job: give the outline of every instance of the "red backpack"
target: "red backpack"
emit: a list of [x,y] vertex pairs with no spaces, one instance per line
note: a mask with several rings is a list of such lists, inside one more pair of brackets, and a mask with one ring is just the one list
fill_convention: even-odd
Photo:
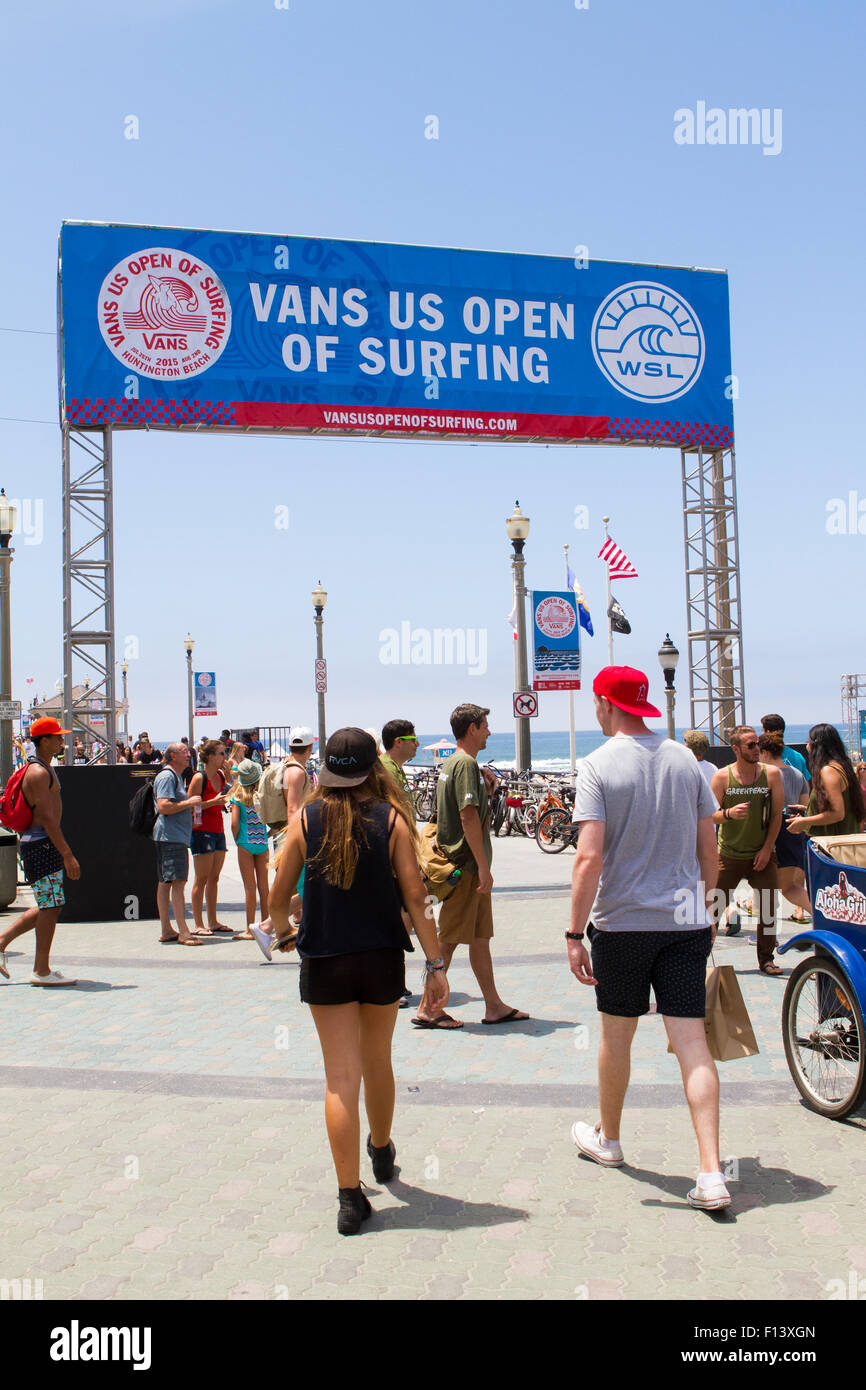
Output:
[[0,823],[7,828],[20,833],[29,828],[33,819],[33,811],[24,796],[23,789],[24,777],[30,765],[29,761],[24,767],[18,769],[6,782],[0,802]]

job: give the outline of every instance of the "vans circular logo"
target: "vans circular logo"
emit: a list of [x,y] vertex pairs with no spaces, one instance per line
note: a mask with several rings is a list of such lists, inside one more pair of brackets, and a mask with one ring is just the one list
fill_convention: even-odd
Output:
[[682,296],[663,285],[646,280],[622,285],[607,296],[597,310],[591,330],[591,345],[597,365],[618,391],[634,400],[663,402],[674,400],[688,391],[697,381],[705,361],[705,342],[702,327],[692,308]]
[[99,328],[106,346],[125,367],[150,379],[186,381],[199,375],[216,362],[226,346],[231,330],[231,306],[227,292],[212,268],[175,248],[152,247],[132,254],[116,264],[101,283],[97,309]]

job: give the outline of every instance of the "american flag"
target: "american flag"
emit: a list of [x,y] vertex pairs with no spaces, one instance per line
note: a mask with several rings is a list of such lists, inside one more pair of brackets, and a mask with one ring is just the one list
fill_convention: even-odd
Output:
[[628,559],[623,550],[617,546],[612,539],[608,537],[597,557],[603,559],[608,563],[610,578],[621,578],[638,577],[638,572]]

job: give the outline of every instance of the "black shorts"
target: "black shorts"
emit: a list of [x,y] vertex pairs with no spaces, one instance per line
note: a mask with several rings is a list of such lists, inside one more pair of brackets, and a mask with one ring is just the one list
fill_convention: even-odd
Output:
[[385,948],[324,957],[302,957],[299,982],[301,1002],[314,1005],[336,1005],[356,1002],[365,1004],[386,1005],[398,1002],[405,990],[405,972],[404,951],[399,948]]
[[19,849],[22,865],[27,883],[31,885],[63,868],[63,856],[47,837],[39,839],[19,842]]
[[621,1017],[638,1017],[649,1012],[651,986],[655,995],[659,1013],[671,1017],[704,1018],[706,1009],[705,984],[707,959],[713,942],[709,928],[692,931],[603,931],[591,928],[592,972],[598,982],[596,988],[597,1007],[600,1012]]
[[805,872],[806,862],[805,852],[807,836],[803,835],[795,835],[789,832],[783,824],[779,831],[775,845],[775,852],[779,869],[791,867],[800,869]]

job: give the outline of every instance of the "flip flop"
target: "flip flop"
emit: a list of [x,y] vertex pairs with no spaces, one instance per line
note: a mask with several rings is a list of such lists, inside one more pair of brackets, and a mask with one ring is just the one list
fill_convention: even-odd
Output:
[[497,1019],[492,1020],[482,1019],[482,1023],[487,1026],[492,1026],[507,1023],[513,1021],[525,1021],[529,1019],[529,1015],[514,1008],[507,1014]]
[[227,934],[233,936],[235,935],[235,929],[227,926],[218,925],[211,929],[211,934]]
[[782,968],[772,963],[760,967],[760,972],[772,976],[779,976],[783,974]]
[[451,1031],[462,1029],[464,1024],[446,1013],[442,1013],[434,1020],[426,1020],[416,1016],[411,1021],[412,1025],[420,1029],[430,1029],[446,1031]]
[[158,938],[159,944],[176,944],[179,939],[177,935],[174,935],[168,938]]
[[184,940],[178,939],[178,944],[186,946],[193,946],[197,947],[200,946],[201,942],[196,936],[196,934],[193,934],[190,939]]

